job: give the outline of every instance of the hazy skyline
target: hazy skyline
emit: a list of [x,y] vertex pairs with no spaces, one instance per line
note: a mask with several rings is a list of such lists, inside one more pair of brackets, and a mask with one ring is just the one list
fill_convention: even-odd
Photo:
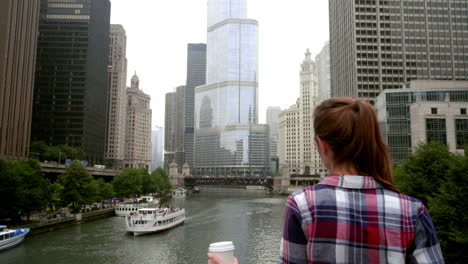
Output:
[[[140,87],[151,96],[151,107],[153,111],[152,127],[164,125],[164,102],[166,93],[174,91],[175,87],[186,84],[187,43],[206,43],[207,7],[207,0],[177,0],[165,1],[143,0],[111,0],[112,5],[111,14],[111,24],[123,24],[127,34],[128,84],[135,70],[140,79]],[[309,48],[314,58],[329,39],[328,22],[328,0],[293,0],[288,2],[276,0],[248,0],[248,17],[259,21],[259,123],[266,123],[266,107],[271,106],[279,106],[284,109],[295,103],[299,93],[299,71],[306,49]]]

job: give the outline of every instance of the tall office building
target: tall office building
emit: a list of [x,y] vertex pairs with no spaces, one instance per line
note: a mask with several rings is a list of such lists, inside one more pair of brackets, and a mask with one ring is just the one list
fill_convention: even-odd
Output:
[[258,21],[251,19],[247,19],[247,0],[208,0],[208,27],[207,48],[206,85],[198,86],[195,91],[195,138],[194,173],[202,175],[264,175],[269,174],[268,126],[258,124],[258,85],[257,81],[258,67]]
[[152,146],[151,141],[151,120],[152,112],[150,108],[150,96],[144,93],[139,86],[139,79],[135,72],[131,80],[131,87],[127,88],[127,105],[126,110],[127,114],[125,140],[125,147],[124,168],[143,168],[150,169],[152,159],[151,157],[152,153],[151,150]]
[[185,86],[180,86],[175,89],[175,92],[169,93],[166,94],[165,109],[165,140],[164,168],[168,171],[170,164],[174,161],[178,164],[180,171],[185,163],[185,153],[184,149],[185,145],[185,113]]
[[63,0],[41,1],[34,96],[31,141],[37,141],[42,140],[49,144],[54,145],[66,144],[70,146],[82,148],[86,153],[90,162],[95,163],[101,163],[104,159],[106,138],[108,90],[109,31],[110,23],[110,0]]
[[164,130],[162,127],[156,126],[152,132],[152,156],[151,171],[153,171],[158,168],[162,168],[164,167],[163,160],[163,148],[164,134]]
[[0,159],[10,158],[21,159],[28,157],[30,140],[32,107],[36,53],[39,17],[39,0],[2,0],[0,3]]
[[291,174],[308,175],[324,175],[327,171],[322,162],[317,149],[314,138],[315,137],[313,125],[313,112],[318,103],[318,81],[316,65],[312,59],[308,48],[301,66],[300,77],[300,98],[298,98],[297,103],[290,108],[285,110],[280,116],[280,162],[288,167]]
[[114,168],[123,168],[123,162],[125,154],[124,150],[125,146],[126,102],[127,61],[126,58],[126,32],[122,25],[111,25],[110,30],[110,42],[109,65],[108,71],[109,77],[108,115],[107,138],[105,158]]
[[276,106],[267,108],[266,117],[266,122],[269,127],[270,133],[269,143],[270,147],[270,169],[274,174],[279,168],[278,147],[279,125],[279,119],[281,112],[281,108]]
[[318,89],[317,97],[319,102],[321,102],[327,99],[331,98],[330,71],[330,46],[328,41],[320,52],[315,58],[315,62],[317,67]]
[[195,87],[200,86],[205,84],[206,72],[206,44],[188,44],[187,51],[187,78],[185,88],[185,101],[184,110],[185,114],[184,116],[185,120],[184,129],[184,146],[185,162],[191,166],[193,166],[194,152],[194,122],[195,114],[194,116],[195,106]]
[[468,80],[468,69],[467,44],[468,38],[467,27],[468,1],[447,0],[443,1],[415,0],[387,0],[383,1],[369,0],[335,0],[329,1],[331,70],[331,78],[332,96],[353,96],[368,100],[372,103],[378,94],[383,90],[401,88],[411,80]]

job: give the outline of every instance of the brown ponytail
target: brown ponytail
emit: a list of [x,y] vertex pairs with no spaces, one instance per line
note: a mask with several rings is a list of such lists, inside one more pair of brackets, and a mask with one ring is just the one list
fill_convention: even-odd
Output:
[[336,97],[323,102],[314,110],[314,125],[315,135],[319,137],[329,144],[334,154],[334,161],[338,164],[352,164],[356,169],[360,175],[371,176],[378,182],[388,189],[399,192],[398,188],[393,184],[392,167],[387,148],[382,138],[376,115],[372,106],[367,102],[349,97]]

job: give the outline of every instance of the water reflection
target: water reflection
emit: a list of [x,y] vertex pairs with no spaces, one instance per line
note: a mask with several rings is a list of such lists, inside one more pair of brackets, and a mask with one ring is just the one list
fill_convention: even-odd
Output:
[[0,263],[110,263],[114,264],[125,263],[156,263],[181,264],[206,263],[206,253],[209,243],[226,240],[232,240],[236,247],[235,253],[243,263],[276,263],[278,256],[286,197],[274,197],[266,196],[263,191],[239,189],[209,188],[202,188],[201,194],[192,194],[187,200],[172,201],[172,205],[186,207],[187,220],[185,224],[167,232],[158,234],[134,237],[125,233],[124,219],[116,217],[104,219],[40,235],[29,237],[18,247],[0,254]]

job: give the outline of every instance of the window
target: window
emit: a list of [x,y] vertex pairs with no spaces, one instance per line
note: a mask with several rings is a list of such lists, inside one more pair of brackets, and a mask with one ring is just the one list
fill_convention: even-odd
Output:
[[455,120],[455,124],[456,132],[455,130],[456,136],[456,148],[459,149],[463,149],[468,146],[468,119],[457,119]]
[[460,111],[461,116],[462,115],[466,115],[467,113],[466,109],[467,110],[466,108],[461,108]]
[[427,142],[438,142],[443,144],[447,144],[446,124],[446,120],[445,119],[435,118],[431,118],[433,119],[428,118],[427,120],[426,118],[426,132]]
[[438,110],[437,112],[437,108],[431,108],[431,114],[437,114]]

